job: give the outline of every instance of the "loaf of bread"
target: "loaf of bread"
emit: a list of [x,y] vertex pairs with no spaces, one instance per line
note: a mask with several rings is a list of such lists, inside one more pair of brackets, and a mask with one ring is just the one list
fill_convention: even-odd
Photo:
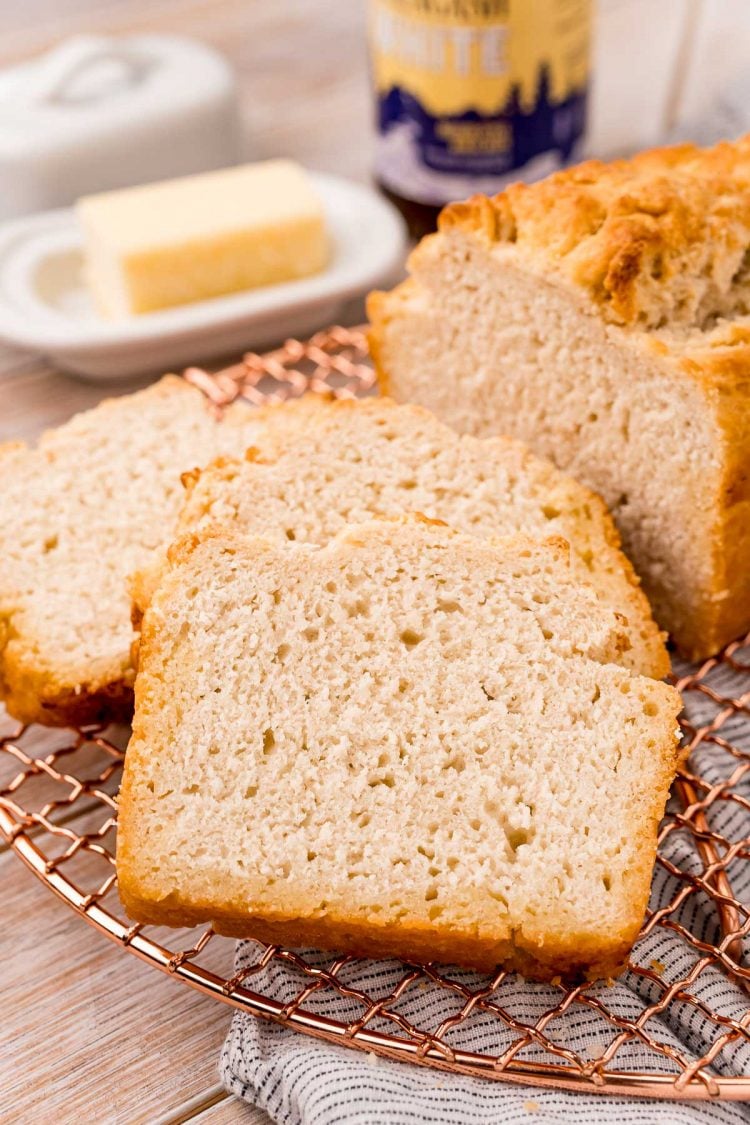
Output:
[[[244,461],[224,460],[188,477],[188,495],[178,523],[181,534],[218,524],[288,545],[325,545],[345,524],[415,512],[443,520],[457,530],[485,537],[521,532],[540,538],[558,534],[571,542],[574,573],[590,581],[604,602],[626,616],[629,647],[620,659],[634,670],[660,678],[669,670],[667,653],[630,565],[618,548],[618,535],[601,499],[533,454],[521,443],[503,437],[483,440],[459,436],[422,408],[398,405],[387,399],[331,402],[316,395],[263,411],[263,431]],[[142,611],[154,586],[154,572],[141,574],[133,585],[136,602]]]
[[240,454],[258,432],[253,409],[246,405],[231,406],[219,423],[210,413],[202,394],[177,377],[169,376],[144,391],[105,402],[43,436],[35,449],[13,444],[0,449],[0,695],[16,718],[50,724],[85,723],[128,716],[132,708],[131,629],[127,575],[146,562],[155,548],[170,537],[183,495],[179,474],[224,452]]
[[444,209],[437,234],[424,239],[410,258],[411,278],[390,293],[370,297],[371,341],[383,389],[397,399],[421,402],[459,430],[481,435],[512,433],[600,493],[610,508],[659,622],[688,656],[700,659],[750,628],[750,138],[704,150],[687,145],[644,153],[629,161],[589,162],[529,186],[517,184],[494,198],[477,197]]
[[186,536],[176,546],[143,621],[134,724],[119,803],[117,867],[121,897],[130,916],[142,922],[178,926],[211,922],[219,932],[293,946],[310,944],[359,954],[448,961],[489,970],[499,963],[539,978],[608,976],[619,970],[639,928],[648,896],[657,829],[676,765],[676,715],[681,703],[675,689],[612,664],[625,642],[620,621],[569,568],[566,541],[518,537],[486,541],[414,517],[347,527],[325,547],[290,550],[284,545],[229,533]]

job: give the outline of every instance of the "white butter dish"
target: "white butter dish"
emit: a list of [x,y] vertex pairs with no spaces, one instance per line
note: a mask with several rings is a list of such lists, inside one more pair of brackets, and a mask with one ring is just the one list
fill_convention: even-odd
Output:
[[227,166],[240,156],[236,84],[230,66],[218,52],[194,40],[172,35],[143,35],[127,37],[79,36],[64,41],[46,54],[0,73],[0,220],[68,204],[85,194]]
[[324,271],[311,277],[115,321],[103,320],[94,310],[82,277],[82,236],[72,210],[61,209],[0,225],[0,340],[45,355],[58,367],[98,381],[171,370],[229,353],[271,345],[288,336],[307,334],[337,319],[346,302],[378,284],[393,281],[403,265],[407,239],[404,224],[395,208],[370,188],[333,176],[310,172],[312,182],[323,203],[332,246],[332,261]]

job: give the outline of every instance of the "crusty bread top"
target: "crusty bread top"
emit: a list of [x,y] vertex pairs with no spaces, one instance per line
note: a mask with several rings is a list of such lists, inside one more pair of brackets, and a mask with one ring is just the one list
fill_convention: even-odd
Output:
[[640,924],[648,892],[658,823],[676,763],[675,716],[681,702],[673,688],[608,663],[619,647],[619,621],[570,571],[566,543],[514,537],[487,542],[414,517],[348,526],[323,548],[291,551],[281,544],[230,533],[188,535],[170,550],[170,566],[145,616],[135,719],[120,799],[117,869],[123,901],[134,918],[177,925],[212,920],[220,929],[252,935],[258,922],[286,925],[280,936],[291,945],[311,940],[357,952],[455,960],[490,969],[498,960],[540,975],[583,971],[595,976],[616,971]]
[[[458,435],[421,407],[397,404],[385,398],[333,403],[312,394],[297,402],[262,411],[263,431],[244,463],[227,459],[187,478],[188,494],[178,525],[181,533],[216,523],[285,543],[324,545],[346,524],[416,512],[443,520],[456,529],[483,537],[520,532],[542,538],[558,534],[573,544],[573,564],[578,576],[592,583],[601,599],[626,617],[630,644],[622,663],[658,678],[666,674],[669,668],[665,647],[629,563],[618,548],[619,539],[601,499],[533,454],[522,443],[501,437],[483,440]],[[146,574],[144,582],[135,582],[135,599],[143,607],[155,582]]]
[[[491,242],[510,245],[532,265],[575,284],[596,303],[604,317],[615,324],[691,337],[715,329],[716,321],[748,316],[750,301],[750,136],[704,150],[688,144],[646,151],[630,159],[605,163],[593,160],[555,174],[533,185],[516,184],[491,199],[481,196],[447,206],[440,217],[440,230],[472,230]],[[750,326],[720,325],[710,342],[721,349],[750,341]]]

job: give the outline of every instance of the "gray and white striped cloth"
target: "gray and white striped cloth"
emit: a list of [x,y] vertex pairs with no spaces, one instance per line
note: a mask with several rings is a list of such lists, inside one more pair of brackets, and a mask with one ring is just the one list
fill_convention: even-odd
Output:
[[[609,1121],[632,1125],[750,1122],[750,1103],[659,1101],[550,1090],[450,1074],[325,1043],[242,1013],[235,1015],[221,1056],[220,1075],[229,1092],[264,1110],[281,1125],[412,1125],[416,1122],[475,1125],[580,1121],[584,1125]],[[696,1058],[704,1054],[718,1035],[717,1025],[692,1005],[673,1001],[663,1015],[650,1021],[647,1028],[654,1037]],[[595,1009],[576,1003],[555,1019],[547,1030],[555,1041],[593,1060],[611,1040],[612,1029]],[[637,963],[658,968],[666,982],[684,976],[699,957],[695,950],[670,929],[657,928],[637,944]],[[440,986],[424,983],[405,992],[398,1009],[416,1026],[428,1030],[456,1012],[457,999]],[[715,1012],[736,1020],[748,1015],[748,997],[721,972],[709,967],[698,976],[691,992]],[[654,984],[628,971],[612,987],[598,986],[594,993],[611,1012],[633,1018],[656,996]],[[502,1003],[518,1017],[532,1022],[560,1000],[559,990],[515,978],[503,984]],[[452,1046],[494,1055],[510,1042],[511,1032],[489,1015],[475,1012],[451,1037]],[[386,995],[403,975],[405,967],[395,962],[358,961],[347,967],[347,982],[375,997]],[[292,965],[274,960],[252,978],[252,988],[287,1003],[301,988],[301,973]],[[697,937],[720,940],[715,907],[701,892],[688,895],[675,917]],[[708,812],[710,825],[730,840],[750,834],[750,816],[734,801],[717,801]],[[719,747],[706,742],[693,754],[692,769],[712,781],[724,780],[736,762]],[[618,1068],[669,1071],[669,1062],[645,1043],[632,1039],[617,1055]],[[362,1014],[362,1007],[328,988],[312,996],[306,1007],[344,1021]],[[725,1076],[750,1074],[750,1040],[737,1037],[715,1060],[714,1071]],[[681,871],[698,872],[701,867],[687,832],[674,832],[665,843],[665,854]],[[748,681],[723,664],[709,673],[706,683],[718,692],[733,697],[748,689]],[[710,721],[718,708],[707,695],[690,691],[685,699],[689,720],[698,727]],[[671,901],[681,882],[658,865],[654,875],[651,904],[654,909]],[[736,745],[750,752],[750,719],[738,711],[721,730]],[[750,902],[750,861],[734,861],[728,870],[736,898]],[[239,943],[236,962],[238,970],[258,959],[256,943]],[[452,970],[451,975],[476,988],[486,979],[477,974]],[[331,963],[331,955],[306,952],[306,960],[322,967]],[[742,795],[750,799],[750,780],[741,780]]]

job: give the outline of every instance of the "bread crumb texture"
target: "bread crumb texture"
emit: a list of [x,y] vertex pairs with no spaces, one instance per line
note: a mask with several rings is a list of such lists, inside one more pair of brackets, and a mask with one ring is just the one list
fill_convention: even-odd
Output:
[[43,436],[35,449],[16,444],[0,449],[0,528],[2,560],[0,571],[0,693],[15,718],[51,724],[81,723],[128,716],[132,708],[131,627],[127,575],[148,561],[154,549],[171,535],[183,495],[179,473],[229,451],[238,453],[252,441],[257,430],[252,409],[244,405],[230,407],[220,425],[212,416],[201,393],[176,376],[168,376],[142,392],[107,401]]
[[[296,402],[263,410],[263,432],[242,461],[225,459],[190,477],[186,502],[178,524],[182,534],[218,524],[292,547],[324,545],[347,524],[414,512],[440,519],[458,530],[485,538],[519,532],[538,537],[561,536],[571,543],[574,572],[593,585],[602,601],[623,614],[621,662],[644,674],[663,677],[670,669],[666,649],[632,567],[620,550],[618,533],[600,498],[532,453],[523,443],[506,438],[480,439],[459,436],[421,407],[397,404],[386,398],[333,402],[312,394]],[[153,563],[134,583],[139,614],[159,578]]]
[[638,932],[648,895],[657,828],[676,765],[675,719],[680,700],[673,688],[610,663],[621,647],[621,622],[572,571],[564,540],[539,541],[520,536],[488,543],[416,517],[344,527],[326,547],[291,550],[278,542],[224,533],[191,534],[177,544],[143,621],[134,726],[120,799],[117,864],[120,892],[129,915],[144,922],[186,926],[209,920],[223,933],[370,955],[451,961],[486,970],[502,963],[538,978],[614,975]]

